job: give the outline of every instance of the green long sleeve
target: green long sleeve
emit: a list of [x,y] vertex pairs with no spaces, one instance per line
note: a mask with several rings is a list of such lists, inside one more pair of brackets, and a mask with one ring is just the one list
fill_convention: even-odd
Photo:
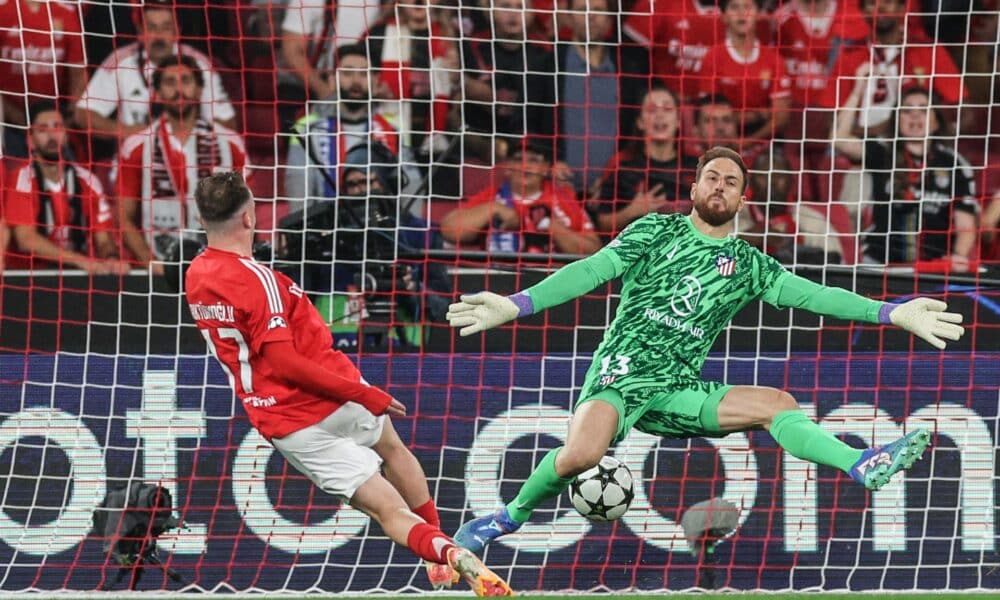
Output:
[[588,293],[600,285],[621,275],[624,271],[624,264],[612,253],[605,248],[593,255],[566,265],[525,291],[531,298],[534,312],[539,312]]
[[848,320],[872,323],[879,323],[879,311],[885,303],[867,298],[842,288],[825,286],[796,275],[789,273],[763,295],[763,300],[779,308],[801,308],[817,314]]

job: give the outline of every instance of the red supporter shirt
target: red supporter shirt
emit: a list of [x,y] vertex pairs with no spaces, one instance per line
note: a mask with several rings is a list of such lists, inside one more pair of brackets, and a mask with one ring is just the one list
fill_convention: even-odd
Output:
[[113,226],[112,212],[100,181],[86,169],[77,165],[72,165],[75,188],[75,196],[79,198],[82,215],[75,215],[65,181],[59,190],[49,190],[51,204],[41,216],[40,196],[32,163],[25,161],[10,171],[9,180],[12,184],[4,200],[6,219],[10,227],[21,226],[43,227],[47,238],[62,249],[86,253],[86,248],[73,246],[71,232],[76,221],[79,227],[85,231],[89,241],[91,232],[111,230]]
[[173,134],[167,118],[163,116],[144,130],[127,138],[120,148],[115,195],[120,203],[124,199],[141,200],[139,229],[147,238],[147,242],[157,258],[164,258],[162,242],[165,234],[171,238],[179,229],[200,229],[201,225],[194,194],[198,181],[218,170],[234,170],[249,178],[247,170],[247,153],[240,134],[220,125],[199,119],[193,131],[182,142]]
[[853,87],[858,67],[866,61],[872,60],[871,76],[875,79],[874,93],[863,102],[863,106],[894,110],[899,101],[892,91],[894,81],[901,79],[897,89],[901,90],[913,84],[932,90],[948,105],[957,105],[966,96],[961,75],[944,46],[924,41],[905,46],[900,52],[899,47],[876,47],[869,45],[852,48],[842,53],[833,70],[830,82],[821,98],[825,107],[839,107],[845,102]]
[[652,50],[651,56],[653,73],[661,78],[670,89],[684,97],[697,95],[699,89],[692,76],[701,71],[704,58],[710,49],[716,42],[724,39],[724,31],[718,10],[713,6],[704,8],[695,0],[638,0],[631,10],[623,28],[631,37]]
[[291,341],[298,353],[330,371],[353,381],[361,381],[360,372],[344,354],[332,348],[332,336],[326,323],[301,289],[288,277],[246,257],[222,250],[208,248],[193,260],[185,278],[186,296],[192,316],[210,348],[229,377],[235,393],[242,403],[252,425],[267,439],[280,438],[319,422],[341,406],[341,402],[312,395],[288,386],[263,359],[262,348],[268,342]]
[[791,95],[791,82],[785,71],[784,63],[776,48],[756,42],[750,56],[745,59],[737,55],[728,40],[711,48],[705,59],[699,79],[701,93],[708,94],[715,93],[725,96],[736,110],[758,110],[771,108],[773,99]]
[[[546,181],[540,194],[530,198],[517,197],[509,192],[509,187],[505,184],[497,188],[486,188],[477,193],[463,203],[462,208],[469,208],[491,202],[498,202],[510,204],[516,209],[521,219],[521,233],[526,235],[537,234],[549,234],[551,219],[558,219],[561,224],[576,232],[585,232],[594,231],[593,223],[570,187],[555,186]],[[539,248],[532,248],[529,240],[527,250],[542,251],[547,249]]]
[[85,62],[80,17],[77,8],[64,3],[51,1],[35,3],[36,11],[29,9],[28,3],[22,0],[0,0],[0,90],[15,94],[25,94],[25,83],[35,99],[39,97],[69,96],[67,71],[68,66],[83,66]]
[[776,45],[785,62],[787,72],[791,79],[794,103],[799,106],[815,106],[819,104],[821,95],[829,84],[832,62],[831,57],[841,52],[841,45],[867,45],[868,25],[856,10],[849,10],[844,1],[829,3],[827,15],[812,17],[801,12],[797,3],[785,3],[776,10],[775,15],[777,31]]

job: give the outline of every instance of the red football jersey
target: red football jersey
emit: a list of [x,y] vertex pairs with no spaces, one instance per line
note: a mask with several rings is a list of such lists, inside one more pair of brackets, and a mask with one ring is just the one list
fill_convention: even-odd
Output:
[[962,77],[944,46],[928,42],[908,45],[901,50],[897,47],[885,47],[865,46],[854,48],[842,54],[835,67],[828,86],[821,99],[825,107],[836,107],[843,104],[853,88],[858,67],[865,61],[872,61],[871,76],[874,80],[873,95],[864,102],[863,106],[893,110],[899,102],[892,91],[894,83],[899,80],[898,90],[914,84],[933,90],[946,104],[956,105],[967,96],[962,84]]
[[74,195],[80,198],[80,214],[75,216],[65,184],[62,189],[48,192],[52,203],[41,212],[39,191],[32,163],[25,161],[10,172],[11,189],[7,190],[4,200],[6,219],[10,226],[26,225],[43,228],[48,238],[60,248],[82,252],[86,249],[73,247],[71,231],[75,222],[87,232],[88,241],[92,232],[110,230],[113,226],[113,219],[110,205],[99,180],[88,170],[78,165],[72,166],[75,183]]
[[711,47],[724,38],[724,31],[718,10],[713,6],[704,8],[695,0],[638,0],[631,10],[623,28],[631,37],[652,50],[651,55],[653,73],[659,76],[670,89],[683,97],[696,95],[698,91],[697,83],[690,77],[701,70],[703,60]]
[[728,40],[711,48],[705,59],[699,79],[701,93],[710,94],[715,93],[725,96],[737,111],[766,109],[772,107],[772,99],[791,95],[791,82],[785,71],[784,63],[776,48],[756,42],[750,57],[745,59],[736,54]]
[[483,204],[497,202],[510,204],[518,213],[521,218],[521,233],[528,234],[549,232],[551,219],[556,219],[564,226],[576,232],[587,232],[594,231],[594,225],[581,204],[576,198],[572,189],[560,186],[555,186],[550,182],[545,182],[539,195],[531,198],[524,198],[511,194],[508,186],[504,185],[498,188],[486,188],[477,193],[462,204],[462,208],[469,208]]
[[0,4],[0,89],[15,94],[23,94],[28,89],[35,95],[52,97],[69,95],[68,80],[64,72],[68,66],[85,66],[80,16],[77,7],[58,2],[35,3],[33,10],[22,0],[6,0]]
[[843,1],[829,3],[827,14],[813,16],[803,13],[798,2],[783,3],[775,12],[776,28],[776,45],[785,62],[786,69],[792,81],[793,100],[797,106],[816,106],[819,102],[819,96],[828,85],[832,63],[831,57],[840,52],[844,45],[867,45],[868,25],[856,10],[849,10]]
[[263,359],[262,348],[267,342],[292,341],[297,352],[336,374],[354,381],[361,381],[360,372],[346,356],[332,348],[332,336],[326,323],[301,289],[288,277],[244,256],[212,248],[208,248],[193,260],[185,278],[186,297],[192,316],[209,347],[229,377],[236,396],[241,400],[251,423],[266,439],[279,438],[319,422],[343,404],[334,400],[315,396],[288,386]]
[[140,200],[139,227],[154,252],[162,252],[154,238],[166,232],[175,232],[180,229],[197,229],[201,227],[194,192],[199,180],[218,170],[235,170],[247,177],[247,151],[239,134],[220,125],[199,119],[194,129],[182,143],[172,132],[166,116],[162,116],[144,130],[127,138],[120,148],[115,195],[120,200],[127,198]]

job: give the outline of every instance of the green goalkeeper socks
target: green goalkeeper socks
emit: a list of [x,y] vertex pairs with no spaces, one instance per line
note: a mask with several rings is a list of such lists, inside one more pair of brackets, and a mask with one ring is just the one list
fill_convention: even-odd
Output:
[[555,459],[562,446],[548,452],[521,487],[515,499],[507,505],[508,514],[518,523],[523,523],[529,520],[535,508],[545,501],[562,493],[569,485],[573,481],[574,477],[561,478],[555,471]]
[[836,467],[848,474],[863,452],[859,449],[853,448],[823,429],[799,410],[788,410],[779,414],[771,421],[770,434],[781,447],[797,458],[824,465]]

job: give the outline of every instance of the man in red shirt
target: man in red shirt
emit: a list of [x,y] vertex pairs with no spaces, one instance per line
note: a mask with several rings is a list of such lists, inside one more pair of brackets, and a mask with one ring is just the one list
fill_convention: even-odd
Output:
[[571,188],[553,183],[550,178],[552,149],[545,143],[538,139],[518,140],[508,152],[507,161],[503,169],[503,180],[498,187],[487,187],[444,216],[440,225],[443,239],[455,244],[473,244],[492,252],[532,252],[539,253],[556,252],[580,254],[590,254],[600,248],[600,241],[592,222]]
[[706,56],[699,77],[700,89],[703,94],[722,94],[742,116],[742,138],[752,140],[769,140],[782,132],[789,119],[791,96],[791,82],[786,73],[784,63],[776,48],[762,43],[756,33],[760,0],[720,0],[720,7],[726,31],[725,40],[713,46]]
[[630,14],[623,27],[625,33],[640,44],[651,49],[651,63],[654,75],[659,76],[667,87],[683,101],[697,95],[700,89],[695,78],[702,68],[703,61],[710,48],[725,38],[719,13],[714,2],[701,3],[697,0],[638,0],[629,12]]
[[[438,515],[420,464],[399,437],[386,414],[404,416],[407,409],[386,392],[367,384],[349,358],[332,347],[332,337],[327,325],[301,289],[287,277],[251,259],[256,220],[253,198],[239,172],[230,171],[207,176],[198,183],[195,197],[208,240],[208,248],[192,262],[185,279],[186,296],[193,319],[230,381],[252,424],[293,466],[326,491],[374,518],[392,541],[408,547],[428,563],[432,583],[448,583],[464,577],[479,596],[511,596],[510,587],[471,553],[460,548],[440,530]],[[385,476],[378,471],[385,462]]]
[[9,127],[26,125],[26,109],[31,103],[44,98],[75,102],[86,86],[87,80],[79,7],[68,3],[31,0],[8,0],[0,3],[0,92],[2,96],[2,120],[5,124],[5,155],[27,156],[23,128]]
[[62,117],[53,101],[44,100],[32,104],[30,111],[30,142],[32,158],[16,166],[9,175],[10,188],[4,199],[6,219],[12,229],[18,251],[28,261],[16,260],[9,266],[13,268],[43,268],[60,265],[74,267],[97,274],[127,272],[127,266],[115,260],[107,260],[115,253],[115,244],[111,235],[113,224],[112,212],[99,180],[84,167],[66,160],[63,156],[67,136]]
[[844,47],[866,45],[868,27],[858,13],[855,6],[848,6],[849,2],[856,5],[856,0],[792,0],[783,4],[775,10],[776,32],[776,43],[792,82],[793,103],[798,107],[812,107],[820,105],[820,99],[830,82],[831,57],[836,58]]
[[163,105],[163,114],[142,131],[127,138],[120,150],[116,194],[119,205],[124,244],[141,266],[149,265],[154,274],[162,274],[162,263],[150,261],[165,259],[173,241],[185,230],[200,229],[197,207],[192,195],[197,181],[218,169],[244,170],[247,162],[247,153],[240,135],[218,123],[205,120],[200,114],[205,74],[191,56],[182,55],[164,58],[152,76],[154,100]]
[[870,44],[851,48],[842,53],[833,69],[830,81],[822,98],[823,107],[830,108],[842,107],[853,90],[856,73],[862,64],[870,63],[868,86],[863,95],[856,123],[857,133],[866,132],[869,137],[888,135],[894,112],[898,105],[901,90],[914,84],[931,90],[947,105],[958,105],[966,96],[962,83],[962,77],[944,46],[937,44],[920,34],[914,35],[906,25],[905,0],[861,0],[861,11],[870,28]]

